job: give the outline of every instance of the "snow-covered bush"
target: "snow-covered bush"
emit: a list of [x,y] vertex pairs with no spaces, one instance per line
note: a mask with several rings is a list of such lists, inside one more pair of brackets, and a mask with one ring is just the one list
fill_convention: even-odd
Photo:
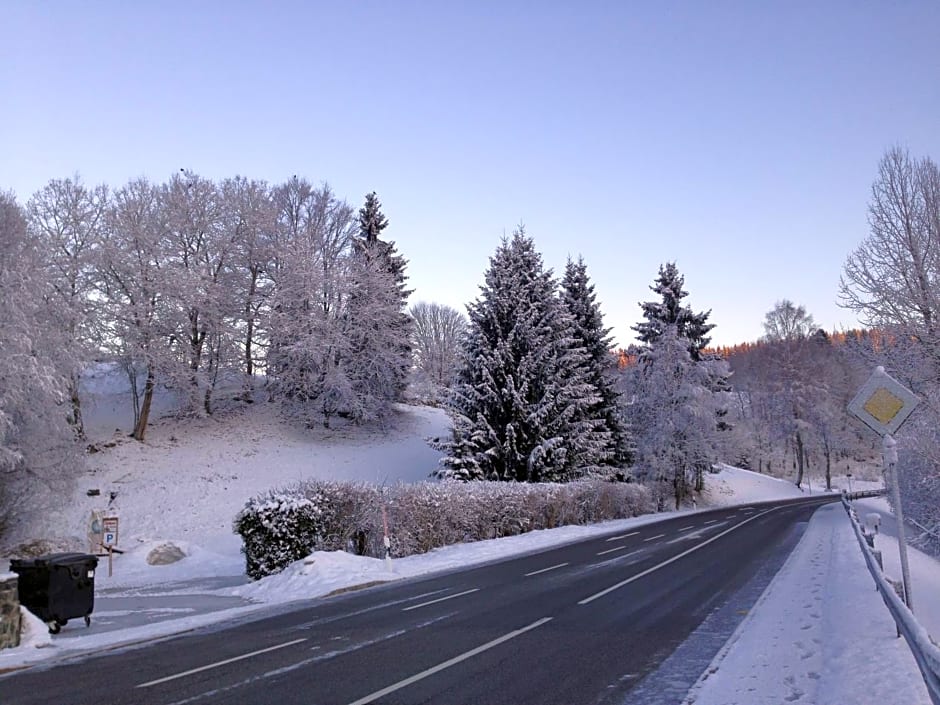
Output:
[[235,532],[241,535],[244,543],[243,552],[246,557],[246,571],[249,576],[256,579],[279,571],[291,563],[307,555],[323,542],[326,533],[324,503],[321,496],[314,494],[314,500],[298,488],[284,490],[275,490],[249,501],[236,517],[234,525]]
[[251,500],[236,518],[234,529],[243,537],[248,576],[257,578],[274,573],[316,550],[343,550],[376,557],[384,556],[384,523],[387,519],[392,555],[398,557],[422,553],[445,545],[520,534],[533,530],[637,516],[654,510],[648,490],[640,484],[584,481],[561,484],[431,482],[382,488],[374,485],[311,480],[284,490],[274,491]]

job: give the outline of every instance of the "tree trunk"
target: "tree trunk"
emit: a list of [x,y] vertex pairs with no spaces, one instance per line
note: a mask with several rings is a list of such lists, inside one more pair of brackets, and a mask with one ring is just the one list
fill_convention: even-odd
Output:
[[208,372],[208,380],[204,395],[203,405],[206,414],[211,416],[213,412],[212,401],[214,390],[218,382],[218,378],[221,366],[221,343],[216,336],[210,338]]
[[70,422],[74,428],[75,433],[77,440],[85,440],[86,438],[79,394],[79,382],[78,375],[73,373],[70,378],[69,391],[72,412]]
[[137,375],[132,362],[127,362],[125,368],[130,384],[133,412],[133,424],[135,429],[139,421],[140,415],[140,397],[137,385]]
[[245,359],[245,370],[248,381],[252,377],[254,368],[252,354],[253,332],[254,328],[253,323],[253,318],[249,317],[247,321],[247,325],[246,338],[244,347]]
[[825,475],[827,491],[831,491],[831,457],[832,453],[830,445],[827,442],[824,449],[826,462],[825,469]]
[[257,281],[259,274],[259,270],[253,266],[249,270],[251,275],[248,294],[244,310],[247,327],[244,349],[245,355],[245,370],[247,378],[246,387],[246,394],[251,391],[251,380],[254,370],[252,354],[255,313],[253,309],[253,301],[257,286]]
[[133,432],[132,436],[135,440],[144,441],[145,437],[155,384],[154,383],[154,374],[152,366],[148,366],[147,377],[145,383],[143,398],[140,413]]
[[796,486],[800,488],[803,480],[804,472],[804,451],[803,440],[800,433],[798,431],[795,437],[796,447],[797,475]]

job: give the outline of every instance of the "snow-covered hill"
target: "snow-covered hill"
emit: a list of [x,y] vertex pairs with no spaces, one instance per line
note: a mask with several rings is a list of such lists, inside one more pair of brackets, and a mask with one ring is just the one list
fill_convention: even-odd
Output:
[[801,490],[793,482],[722,464],[719,472],[706,475],[706,485],[703,495],[703,503],[710,506],[723,506],[743,503],[805,496],[813,492],[810,486]]
[[[44,537],[61,537],[81,548],[91,511],[109,508],[120,516],[120,543],[128,548],[140,542],[171,539],[210,544],[232,536],[232,519],[250,497],[270,489],[313,478],[389,483],[422,481],[437,467],[440,454],[429,447],[425,439],[446,432],[447,417],[440,409],[400,405],[384,427],[321,429],[302,429],[280,418],[276,405],[262,401],[254,403],[228,402],[226,410],[206,418],[156,418],[142,444],[128,437],[129,412],[122,428],[112,425],[118,404],[106,395],[100,395],[89,405],[91,453],[87,457],[87,471],[80,475],[64,512],[45,518],[32,532]],[[97,413],[103,413],[109,420],[103,423]]]

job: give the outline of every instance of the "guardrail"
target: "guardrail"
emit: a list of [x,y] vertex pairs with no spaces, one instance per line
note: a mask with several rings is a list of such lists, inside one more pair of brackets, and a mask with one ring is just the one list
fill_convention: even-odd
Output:
[[847,500],[855,495],[872,496],[864,493],[845,494],[841,500],[849,517],[869,570],[882,597],[896,624],[899,634],[904,636],[922,674],[929,694],[934,705],[940,705],[940,649],[931,640],[927,632],[916,620],[914,616],[886,578],[873,553],[866,539],[866,535],[859,523],[854,509]]
[[850,500],[865,498],[882,496],[886,494],[888,490],[882,489],[878,489],[874,490],[867,490],[848,493],[843,491],[842,496]]

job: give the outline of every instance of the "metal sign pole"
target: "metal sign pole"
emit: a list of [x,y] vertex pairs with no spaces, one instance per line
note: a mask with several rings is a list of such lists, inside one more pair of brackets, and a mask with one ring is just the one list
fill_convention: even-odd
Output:
[[886,476],[886,480],[890,483],[897,527],[897,535],[899,546],[905,604],[913,612],[910,574],[903,513],[901,501],[897,466],[898,460],[897,443],[890,434],[885,434],[883,442],[883,454]]
[[897,468],[898,460],[897,445],[892,435],[903,425],[920,401],[912,392],[889,375],[882,366],[877,366],[871,376],[848,405],[848,410],[883,438],[883,457],[885,468],[885,482],[889,483],[896,520],[905,604],[913,612],[910,575],[903,514]]

